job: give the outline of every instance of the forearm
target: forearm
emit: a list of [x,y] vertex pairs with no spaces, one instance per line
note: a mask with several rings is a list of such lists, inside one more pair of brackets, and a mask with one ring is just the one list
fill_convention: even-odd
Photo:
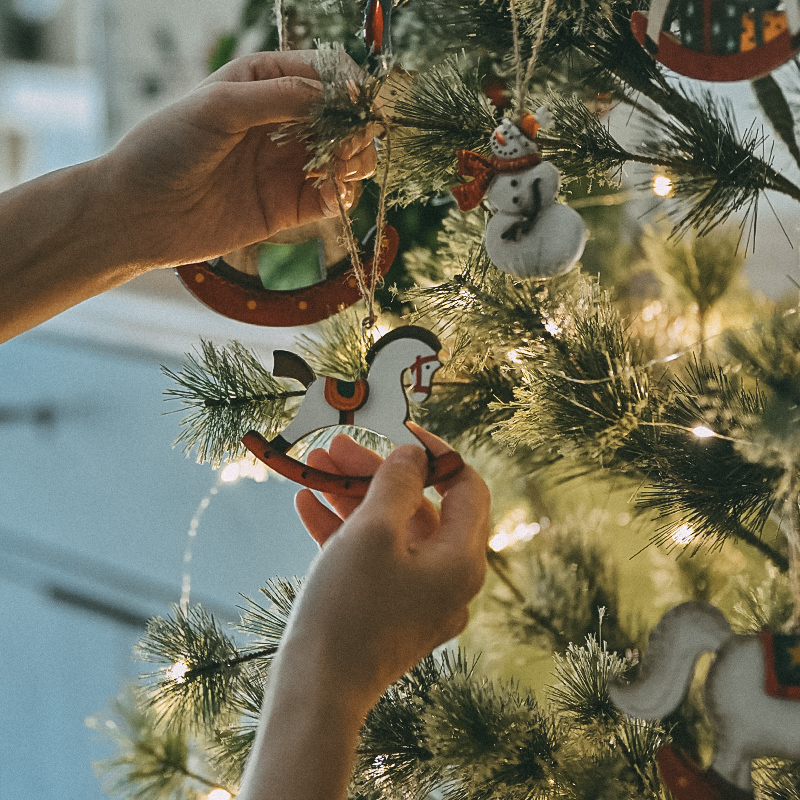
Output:
[[361,726],[373,702],[341,691],[326,680],[324,671],[316,661],[317,657],[301,644],[288,642],[283,644],[271,670],[257,735],[247,765],[238,800],[344,800],[351,775]]
[[0,341],[4,341],[80,302],[128,280],[147,269],[149,265],[134,262],[132,242],[133,227],[120,218],[118,202],[106,192],[101,167],[102,159],[59,170],[0,194],[0,242],[3,248],[0,263]]

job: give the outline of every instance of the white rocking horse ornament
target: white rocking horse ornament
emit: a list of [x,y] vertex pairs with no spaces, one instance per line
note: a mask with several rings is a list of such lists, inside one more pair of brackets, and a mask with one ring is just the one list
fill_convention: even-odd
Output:
[[696,662],[702,653],[713,652],[716,656],[705,681],[706,708],[715,731],[715,753],[711,766],[705,771],[668,745],[660,749],[657,758],[662,779],[676,800],[747,800],[752,798],[751,760],[763,757],[800,759],[800,637],[765,633],[758,635],[736,635],[719,609],[707,603],[687,602],[672,609],[665,614],[651,634],[639,678],[631,683],[617,682],[609,685],[610,696],[615,705],[628,716],[649,720],[662,719],[677,707],[689,689]]
[[[442,346],[433,332],[418,326],[404,326],[391,331],[376,341],[365,356],[370,368],[369,379],[350,382],[327,377],[318,381],[313,371],[299,355],[285,351],[275,351],[273,374],[277,377],[293,378],[306,386],[307,393],[294,419],[278,436],[268,441],[255,430],[248,433],[241,439],[250,452],[279,473],[307,487],[330,493],[361,496],[367,492],[370,476],[342,476],[312,468],[285,454],[295,443],[316,430],[337,425],[355,425],[385,436],[397,445],[422,443],[406,424],[408,417],[408,398],[402,377],[409,370],[412,376],[411,396],[416,402],[424,401],[430,393],[433,376],[441,365],[437,355]],[[451,452],[435,459],[429,452],[430,467],[426,486],[441,482],[455,475],[464,465],[457,453]]]

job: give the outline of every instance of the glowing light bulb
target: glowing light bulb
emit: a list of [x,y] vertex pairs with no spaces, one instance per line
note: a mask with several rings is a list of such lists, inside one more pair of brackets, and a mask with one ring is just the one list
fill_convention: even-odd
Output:
[[525,519],[527,512],[523,509],[515,509],[504,517],[497,526],[495,534],[490,539],[488,545],[494,552],[498,552],[518,542],[528,542],[546,526],[544,517],[540,522],[527,523]]
[[495,552],[499,552],[509,546],[512,540],[508,533],[500,532],[491,537],[488,544],[491,549]]
[[179,660],[167,672],[169,678],[178,682],[182,682],[189,670],[189,668],[185,661]]
[[663,175],[658,175],[653,178],[652,185],[652,189],[655,194],[661,197],[667,197],[671,192],[673,188],[673,183],[669,178]]
[[521,359],[517,350],[512,348],[508,351],[507,356],[509,361],[515,364],[522,364],[522,359]]
[[207,800],[231,800],[232,795],[226,790],[221,788],[214,788],[207,796]]
[[683,524],[672,533],[672,537],[675,542],[679,544],[688,544],[694,537],[694,530],[689,524]]
[[692,429],[692,433],[699,438],[709,438],[715,436],[715,432],[711,429],[706,426],[700,425]]
[[225,466],[220,475],[220,479],[222,482],[229,483],[235,482],[240,476],[240,464],[237,462],[232,462]]

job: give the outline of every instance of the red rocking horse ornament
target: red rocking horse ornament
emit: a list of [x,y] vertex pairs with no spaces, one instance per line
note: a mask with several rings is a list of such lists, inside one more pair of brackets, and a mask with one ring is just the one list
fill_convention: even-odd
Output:
[[786,0],[781,4],[771,0],[652,0],[648,14],[633,12],[631,26],[636,39],[661,63],[673,71],[691,78],[710,81],[752,80],[768,73],[794,56],[800,49],[800,0]]
[[[366,493],[371,477],[339,475],[312,468],[287,455],[287,451],[298,441],[311,432],[335,425],[357,425],[387,437],[395,444],[422,444],[408,426],[408,398],[402,377],[409,371],[412,377],[411,397],[421,402],[429,395],[433,376],[441,365],[438,356],[440,342],[432,332],[422,327],[410,325],[392,330],[373,344],[366,356],[370,369],[369,379],[350,382],[328,377],[318,381],[312,370],[300,356],[286,351],[275,351],[273,375],[297,380],[306,386],[307,393],[294,419],[278,436],[269,441],[256,431],[247,432],[242,441],[251,453],[278,473],[306,487],[328,493],[360,497]],[[458,453],[450,452],[435,458],[429,452],[429,465],[426,486],[440,483],[456,475],[464,466]]]
[[[356,281],[351,272],[350,260],[346,259],[329,268],[326,279],[301,289],[289,290],[273,290],[264,288],[259,278],[235,270],[222,259],[216,259],[212,262],[194,263],[177,267],[176,272],[188,290],[198,299],[213,310],[235,320],[260,326],[285,327],[311,324],[334,315],[344,306],[350,306],[362,298]],[[384,276],[393,262],[399,248],[399,238],[395,229],[387,225],[384,229],[382,246],[378,260],[378,275]],[[370,275],[372,260],[366,263],[365,272]]]

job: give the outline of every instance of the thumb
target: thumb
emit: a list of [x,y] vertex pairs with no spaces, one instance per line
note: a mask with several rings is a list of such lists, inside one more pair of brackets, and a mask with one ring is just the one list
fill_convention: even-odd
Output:
[[392,527],[404,526],[419,509],[424,499],[423,489],[428,469],[428,459],[424,449],[413,445],[403,445],[392,452],[374,474],[368,491],[358,510],[359,515],[367,516],[370,521],[381,521],[390,523]]

